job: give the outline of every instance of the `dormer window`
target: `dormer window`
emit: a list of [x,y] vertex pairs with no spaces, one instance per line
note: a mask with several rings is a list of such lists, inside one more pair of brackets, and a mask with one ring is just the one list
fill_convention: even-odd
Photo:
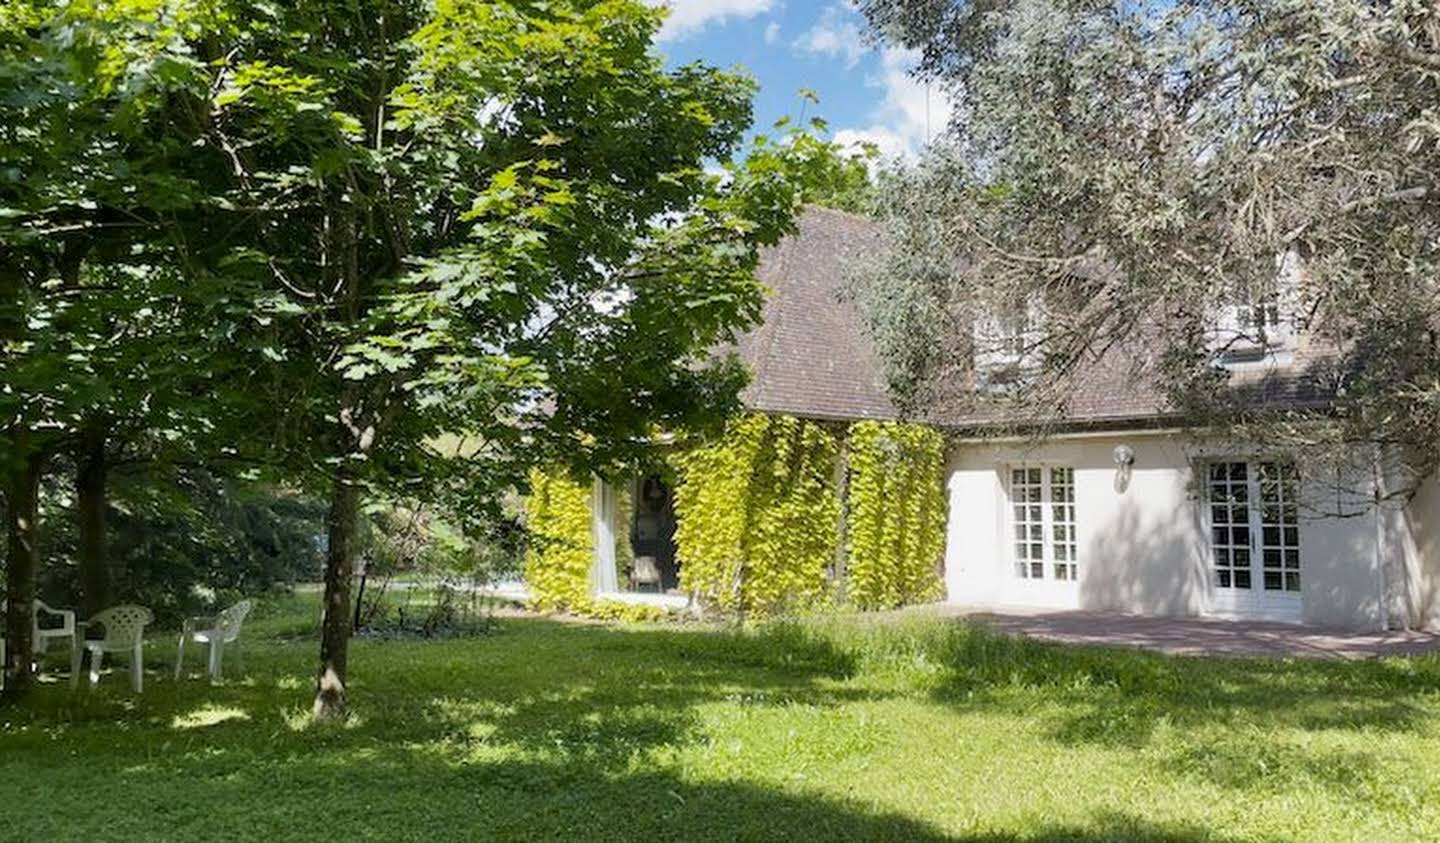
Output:
[[1023,386],[1040,367],[1041,321],[1039,309],[1030,304],[1009,309],[1002,313],[976,319],[974,330],[974,366],[976,389],[981,392],[999,393],[1012,392]]
[[1229,303],[1221,306],[1216,319],[1211,344],[1218,363],[1226,367],[1263,363],[1288,364],[1297,344],[1298,278],[1298,257],[1291,253],[1278,258],[1276,283],[1269,289],[1236,292]]

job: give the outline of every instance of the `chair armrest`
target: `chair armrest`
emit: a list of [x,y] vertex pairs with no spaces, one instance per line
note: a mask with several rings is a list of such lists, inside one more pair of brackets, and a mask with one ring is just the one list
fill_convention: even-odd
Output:
[[49,631],[60,631],[73,633],[77,626],[75,611],[55,609],[37,600],[35,604],[36,615],[44,614],[59,617],[63,623],[61,629]]
[[211,616],[195,616],[184,619],[182,626],[182,633],[186,633],[197,630],[206,630],[215,628],[218,623],[218,618]]

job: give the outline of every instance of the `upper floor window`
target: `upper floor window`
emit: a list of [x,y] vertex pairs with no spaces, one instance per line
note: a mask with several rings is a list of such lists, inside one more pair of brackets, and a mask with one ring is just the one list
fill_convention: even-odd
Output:
[[1214,324],[1211,346],[1219,363],[1226,366],[1250,363],[1273,362],[1286,363],[1294,352],[1297,341],[1299,260],[1293,252],[1277,258],[1277,272],[1274,284],[1262,289],[1236,292],[1230,301],[1220,307]]
[[1025,305],[1010,309],[1000,314],[987,315],[976,320],[973,333],[974,341],[974,368],[977,390],[984,392],[1009,392],[1021,387],[1038,370],[1041,360],[1040,348],[1042,340],[1041,319],[1038,307]]

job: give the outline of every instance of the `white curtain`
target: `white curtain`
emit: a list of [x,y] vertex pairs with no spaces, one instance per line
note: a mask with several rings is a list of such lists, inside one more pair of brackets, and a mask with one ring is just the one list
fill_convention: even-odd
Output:
[[617,501],[614,488],[597,477],[594,481],[592,489],[592,523],[595,551],[592,575],[592,586],[595,593],[614,593],[619,591],[619,580],[616,563],[616,547],[615,522]]

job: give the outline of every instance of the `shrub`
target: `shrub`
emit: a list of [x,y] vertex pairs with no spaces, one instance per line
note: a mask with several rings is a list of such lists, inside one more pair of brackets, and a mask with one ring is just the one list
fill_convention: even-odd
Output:
[[[153,610],[159,628],[176,627],[184,616],[211,612],[243,596],[255,596],[280,586],[317,579],[322,565],[325,505],[275,486],[226,479],[195,469],[156,469],[152,471],[116,471],[112,476],[106,521],[113,578],[113,602],[136,602]],[[52,477],[44,498],[42,552],[47,562],[40,572],[40,592],[59,605],[74,606],[79,592],[76,523],[73,497],[62,473]]]

